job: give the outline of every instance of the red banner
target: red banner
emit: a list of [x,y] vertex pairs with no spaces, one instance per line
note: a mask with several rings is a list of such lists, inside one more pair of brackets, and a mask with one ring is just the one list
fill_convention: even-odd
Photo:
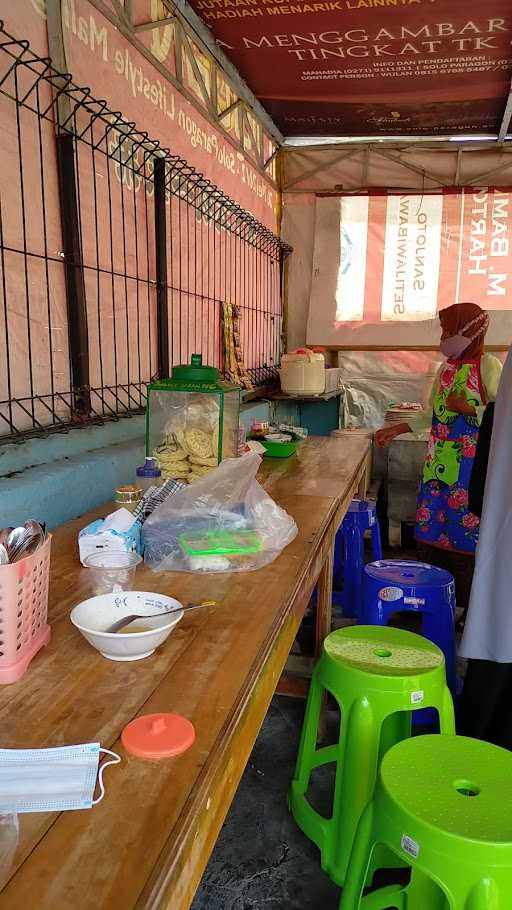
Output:
[[216,38],[285,134],[366,135],[425,135],[467,133],[497,134],[510,84],[512,24],[511,0],[487,0],[478,4],[460,0],[299,0],[191,0],[192,5],[214,32]]

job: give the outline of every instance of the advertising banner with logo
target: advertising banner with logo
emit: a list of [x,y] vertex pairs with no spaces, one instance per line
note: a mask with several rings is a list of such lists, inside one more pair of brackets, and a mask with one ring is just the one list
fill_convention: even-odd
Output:
[[[509,314],[512,307],[512,190],[508,188],[469,188],[455,192],[328,197],[318,198],[312,285],[308,330],[308,342],[350,344],[348,334],[368,338],[368,327],[373,326],[382,344],[427,345],[437,336],[426,323],[434,321],[440,309],[470,299],[495,314]],[[492,343],[504,343],[503,336]]]
[[512,23],[510,0],[486,0],[477,4],[461,0],[284,0],[191,0],[193,6],[213,31],[216,38],[285,135],[429,135],[462,132],[497,133],[510,83]]

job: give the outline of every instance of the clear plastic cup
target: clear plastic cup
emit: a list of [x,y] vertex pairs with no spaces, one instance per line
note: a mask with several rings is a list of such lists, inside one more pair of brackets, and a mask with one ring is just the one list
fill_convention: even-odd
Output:
[[142,557],[135,552],[113,552],[106,551],[92,554],[84,559],[84,564],[90,571],[93,590],[96,595],[132,590],[137,566],[141,561]]

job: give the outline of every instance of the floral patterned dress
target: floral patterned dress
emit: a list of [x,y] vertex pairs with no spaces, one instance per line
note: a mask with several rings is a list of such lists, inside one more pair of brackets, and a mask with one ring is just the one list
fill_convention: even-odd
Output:
[[434,396],[432,424],[427,455],[420,487],[416,517],[416,539],[421,543],[469,554],[474,554],[478,539],[479,519],[468,510],[468,490],[475,453],[479,427],[477,418],[465,416],[448,410],[446,402],[451,392],[465,396],[469,404],[477,408],[487,404],[482,382],[479,359],[469,362],[449,360],[441,369],[437,390]]

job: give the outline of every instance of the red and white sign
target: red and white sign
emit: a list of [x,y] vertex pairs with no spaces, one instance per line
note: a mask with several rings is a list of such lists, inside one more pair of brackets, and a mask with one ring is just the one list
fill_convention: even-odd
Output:
[[336,324],[390,321],[414,322],[434,318],[439,310],[456,302],[471,300],[490,310],[509,310],[512,297],[512,190],[508,188],[467,188],[456,192],[342,197],[340,201],[340,250],[336,298]]
[[214,32],[215,37],[286,135],[423,135],[485,132],[495,134],[498,130],[510,84],[512,23],[512,10],[509,0],[484,0],[468,4],[467,0],[313,0],[191,0],[192,5]]

